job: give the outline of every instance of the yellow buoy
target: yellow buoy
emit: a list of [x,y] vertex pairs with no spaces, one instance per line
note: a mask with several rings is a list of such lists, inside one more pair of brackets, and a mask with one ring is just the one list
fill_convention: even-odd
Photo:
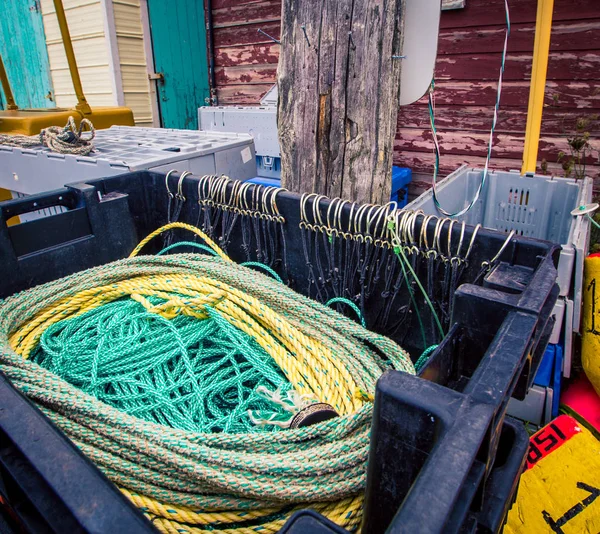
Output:
[[573,418],[567,415],[562,415],[531,437],[527,461],[527,469],[521,478],[516,501],[509,513],[503,534],[560,533],[564,534],[595,533],[600,532],[600,442],[584,427]]
[[585,372],[597,393],[600,395],[600,254],[595,254],[588,257],[585,261],[583,310],[582,315],[583,319],[582,326],[582,362]]

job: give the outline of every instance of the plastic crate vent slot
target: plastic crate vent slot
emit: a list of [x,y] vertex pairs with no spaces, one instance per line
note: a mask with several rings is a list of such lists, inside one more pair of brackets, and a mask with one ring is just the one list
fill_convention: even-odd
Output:
[[507,232],[514,231],[521,236],[533,236],[537,209],[530,204],[531,197],[531,193],[529,189],[525,189],[513,187],[509,189],[507,201],[499,201],[497,207],[496,220],[498,229]]

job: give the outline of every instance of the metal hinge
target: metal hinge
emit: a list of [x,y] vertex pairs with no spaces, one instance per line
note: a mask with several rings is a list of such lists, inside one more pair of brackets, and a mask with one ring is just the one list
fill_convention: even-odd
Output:
[[161,72],[157,73],[148,73],[148,79],[151,80],[156,80],[162,82],[164,81],[164,74]]

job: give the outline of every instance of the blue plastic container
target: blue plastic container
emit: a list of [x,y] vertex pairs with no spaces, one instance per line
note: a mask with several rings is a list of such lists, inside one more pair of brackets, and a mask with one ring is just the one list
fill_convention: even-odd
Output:
[[563,360],[563,347],[558,344],[548,346],[541,362],[537,373],[534,379],[534,384],[544,387],[548,387],[553,389],[552,417],[557,417],[559,408],[560,400],[561,384]]
[[408,185],[412,180],[412,170],[408,168],[393,166],[392,169],[392,188],[391,201],[394,201],[398,203],[398,208],[403,208],[407,205],[408,199]]
[[278,178],[266,177],[260,176],[255,177],[247,181],[264,186],[280,187],[282,181]]

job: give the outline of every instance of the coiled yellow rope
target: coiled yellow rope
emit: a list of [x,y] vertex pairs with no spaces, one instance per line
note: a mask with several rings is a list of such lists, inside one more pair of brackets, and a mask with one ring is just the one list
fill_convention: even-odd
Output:
[[[120,487],[122,492],[164,532],[277,532],[295,510],[310,507],[348,529],[355,529],[360,523],[369,441],[372,396],[377,378],[387,367],[415,373],[409,357],[401,348],[333,311],[299,295],[263,275],[235,264],[199,229],[180,223],[173,223],[147,236],[127,259],[41,286],[7,299],[0,307],[0,367],[17,387],[28,396]],[[170,320],[183,314],[201,321],[207,317],[207,306],[215,311],[229,323],[252,337],[275,361],[297,392],[333,406],[341,417],[305,428],[262,434],[189,433],[137,419],[94,399],[29,360],[45,331],[54,324],[80,317],[118,299],[134,299],[150,312]],[[188,229],[203,239],[219,256],[181,255],[161,257],[136,257],[144,245],[159,234],[175,228]]]

